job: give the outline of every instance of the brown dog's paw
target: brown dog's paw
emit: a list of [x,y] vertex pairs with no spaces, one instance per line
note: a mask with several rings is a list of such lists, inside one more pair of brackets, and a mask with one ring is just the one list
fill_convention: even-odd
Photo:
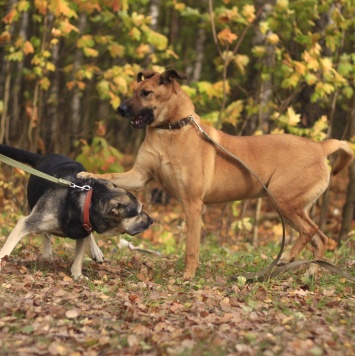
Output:
[[96,178],[96,175],[92,173],[88,172],[81,172],[79,173],[78,173],[76,177],[81,179],[86,178]]
[[294,261],[295,258],[291,257],[290,255],[286,253],[287,254],[283,254],[277,264],[277,266],[283,266],[289,263]]
[[184,273],[183,278],[185,281],[189,281],[193,279],[195,276],[195,269],[194,271],[190,271],[186,270]]

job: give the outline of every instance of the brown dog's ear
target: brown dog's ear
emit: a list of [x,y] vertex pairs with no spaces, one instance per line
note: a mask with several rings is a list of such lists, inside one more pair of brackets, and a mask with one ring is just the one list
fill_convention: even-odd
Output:
[[146,70],[148,71],[143,71],[138,73],[137,76],[137,82],[141,82],[143,80],[148,79],[152,77],[158,73],[154,71]]
[[176,78],[183,80],[189,79],[188,78],[188,76],[184,74],[173,69],[163,72],[160,76],[160,84],[165,84],[170,83]]

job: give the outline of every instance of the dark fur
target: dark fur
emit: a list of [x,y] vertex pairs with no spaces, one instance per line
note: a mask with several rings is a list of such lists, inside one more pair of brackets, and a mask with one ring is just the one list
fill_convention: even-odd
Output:
[[[93,189],[90,211],[90,222],[95,232],[102,233],[108,233],[113,234],[126,233],[134,235],[148,228],[152,222],[151,218],[142,211],[142,204],[130,193],[117,187],[107,180],[96,180],[92,178],[84,179],[77,179],[75,175],[86,170],[81,163],[76,162],[65,156],[57,154],[51,154],[45,157],[29,152],[4,145],[0,145],[0,153],[6,156],[31,166],[54,177],[66,179],[79,186],[90,185]],[[79,240],[87,238],[90,234],[83,227],[83,210],[84,202],[87,192],[80,189],[62,186],[31,174],[28,184],[27,192],[28,202],[31,213],[24,219],[22,227],[18,229],[23,235],[30,233],[44,233]],[[0,259],[11,252],[13,247],[5,249],[5,245],[0,253]],[[91,246],[101,257],[97,246]],[[91,243],[95,243],[91,235]],[[12,238],[10,234],[8,241]],[[92,252],[95,260],[95,253]]]

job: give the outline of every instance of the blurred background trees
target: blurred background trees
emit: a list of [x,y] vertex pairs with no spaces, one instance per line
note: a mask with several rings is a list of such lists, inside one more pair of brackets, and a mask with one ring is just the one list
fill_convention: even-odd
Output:
[[[354,134],[355,114],[354,74],[355,70],[355,0],[213,0],[206,1],[178,0],[161,1],[157,0],[0,0],[0,142],[44,153],[55,152],[77,156],[80,152],[85,164],[98,170],[119,170],[116,166],[110,167],[109,163],[123,159],[122,154],[135,154],[143,138],[144,132],[132,130],[128,122],[119,118],[115,110],[122,100],[131,95],[137,72],[145,67],[158,71],[174,68],[189,75],[189,81],[183,84],[196,106],[196,110],[206,122],[234,135],[288,132],[320,140],[330,137],[351,140]],[[349,188],[348,206],[352,209],[354,199]]]

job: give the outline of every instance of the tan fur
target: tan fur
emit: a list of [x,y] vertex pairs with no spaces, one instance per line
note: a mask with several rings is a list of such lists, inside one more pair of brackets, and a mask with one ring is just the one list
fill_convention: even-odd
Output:
[[128,118],[138,117],[142,110],[152,108],[155,120],[147,126],[145,139],[140,148],[133,168],[125,173],[96,175],[83,172],[79,175],[108,179],[124,189],[136,191],[144,187],[150,180],[154,179],[161,183],[165,190],[180,202],[185,212],[187,232],[184,279],[191,279],[194,275],[199,263],[198,259],[201,229],[201,216],[204,204],[218,203],[264,196],[265,194],[260,184],[249,172],[224,154],[209,142],[205,140],[195,126],[191,124],[177,131],[155,128],[163,123],[175,122],[191,115],[214,140],[245,162],[267,186],[277,201],[286,221],[299,232],[299,237],[289,252],[283,256],[282,263],[293,261],[307,243],[311,241],[316,259],[323,259],[327,237],[319,231],[318,226],[308,217],[308,211],[311,205],[326,189],[329,183],[330,173],[326,163],[327,156],[335,152],[339,152],[339,160],[335,169],[335,174],[345,168],[353,160],[353,152],[345,142],[334,140],[317,143],[305,138],[289,135],[270,135],[246,137],[231,136],[201,123],[200,117],[195,113],[193,104],[189,97],[173,78],[184,78],[180,73],[173,70],[162,73],[140,73],[134,95],[119,107]]

